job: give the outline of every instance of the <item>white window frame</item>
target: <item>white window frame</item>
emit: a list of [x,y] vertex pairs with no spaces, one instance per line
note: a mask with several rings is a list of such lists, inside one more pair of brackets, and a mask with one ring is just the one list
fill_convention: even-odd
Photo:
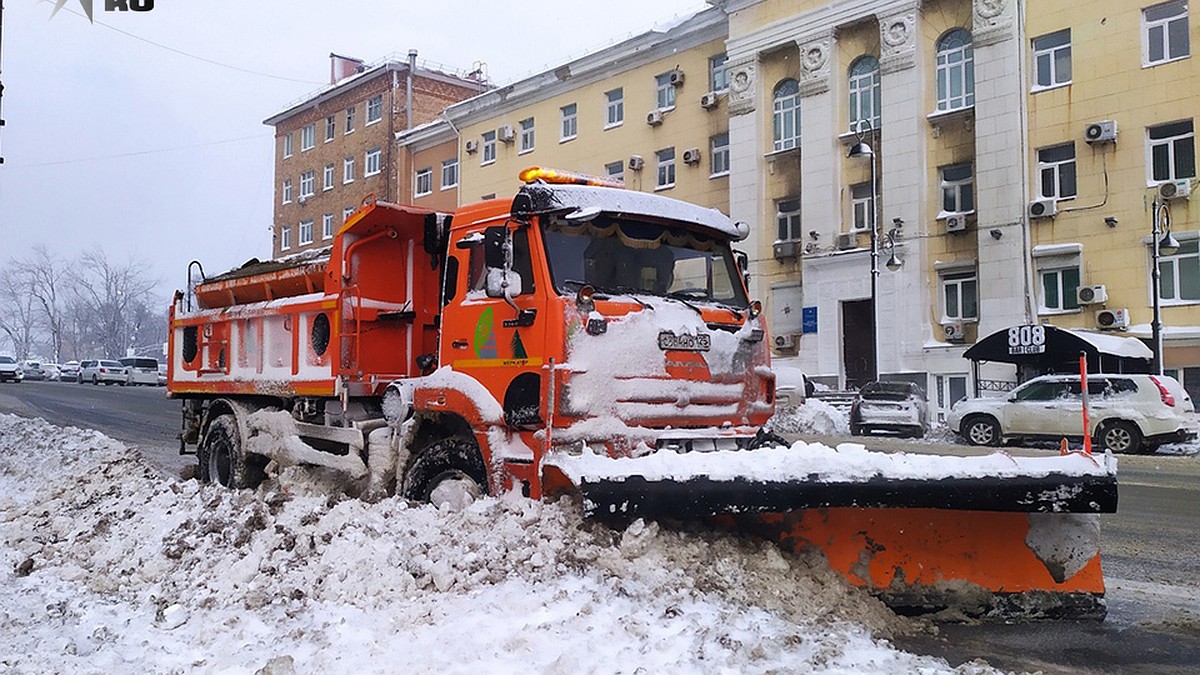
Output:
[[[973,166],[969,163],[944,166],[939,169],[941,204],[942,209],[937,218],[944,218],[952,214],[969,214],[975,212],[974,193],[974,179]],[[965,178],[949,178],[948,175],[951,171],[967,167],[968,173]],[[954,209],[948,209],[946,204],[948,191],[952,191],[952,196],[954,203]]]
[[315,123],[311,123],[301,128],[301,151],[304,152],[315,148]]
[[287,204],[291,203],[293,199],[293,186],[291,178],[283,180],[282,185],[282,203]]
[[[1037,180],[1039,198],[1061,200],[1072,199],[1077,196],[1077,172],[1074,142],[1038,148]],[[1070,157],[1056,158],[1057,154],[1069,147]]]
[[[967,269],[960,268],[946,270],[939,272],[939,282],[941,306],[941,319],[943,323],[949,321],[972,322],[978,321],[979,307],[978,280],[978,272],[973,268]],[[973,288],[972,302],[975,312],[973,316],[963,314],[967,303],[963,301],[967,296],[964,292],[964,287],[969,285]],[[955,313],[951,314],[949,305],[952,294],[958,306]]]
[[350,216],[354,213],[355,207],[349,206],[351,207],[344,207],[343,212],[343,225],[347,221]]
[[323,176],[323,190],[327,191],[334,189],[335,179],[335,163],[329,163],[324,167]]
[[[1071,32],[1069,28],[1037,37],[1032,40],[1031,79],[1033,84],[1032,91],[1040,91],[1068,85],[1072,83],[1072,63]],[[1042,81],[1044,65],[1046,78]]]
[[801,120],[799,83],[793,79],[789,78],[779,81],[773,91],[773,150],[777,152],[794,149],[800,147]]
[[[1164,124],[1147,127],[1146,136],[1146,160],[1148,187],[1176,180],[1196,177],[1195,121],[1188,119]],[[1168,176],[1155,176],[1155,151],[1161,147],[1166,154]],[[1180,151],[1186,148],[1191,157],[1190,175],[1186,175],[1188,168],[1175,165],[1180,159]],[[1180,132],[1157,139],[1152,137],[1157,132],[1165,132],[1174,125],[1181,125]],[[1183,125],[1191,125],[1191,129],[1187,131],[1182,130]],[[1185,169],[1180,173],[1179,168]]]
[[329,239],[334,236],[333,213],[325,213],[322,217],[322,239]]
[[302,246],[312,244],[313,242],[313,234],[314,222],[311,218],[300,222],[299,227],[298,245]]
[[422,197],[433,193],[433,178],[432,167],[426,167],[416,171],[414,177],[414,197]]
[[791,197],[777,200],[775,204],[776,242],[799,241],[802,235],[801,201],[799,197]]
[[710,137],[710,178],[714,178],[729,175],[730,171],[730,157],[729,134],[726,132]]
[[[1143,67],[1151,67],[1184,59],[1190,57],[1190,29],[1188,25],[1190,19],[1188,3],[1184,0],[1174,0],[1144,8],[1141,13],[1142,31],[1142,51]],[[1184,52],[1176,56],[1171,56],[1171,48],[1173,44],[1170,31],[1172,24],[1181,25],[1186,34],[1180,38]],[[1151,52],[1151,41],[1157,32],[1161,37],[1163,52],[1161,58],[1153,59]],[[1168,10],[1173,7],[1177,9],[1178,13],[1151,20],[1147,15],[1157,10]]]
[[565,106],[560,107],[561,130],[560,142],[564,142],[572,140],[576,138],[578,134],[578,107],[576,103],[572,103]]
[[[1180,283],[1182,274],[1186,273],[1197,279],[1190,285],[1200,290],[1200,240],[1180,237],[1180,249],[1172,255],[1160,255],[1159,262],[1160,280],[1159,284],[1161,304],[1166,306],[1200,304],[1200,292],[1193,298],[1182,298],[1183,285]],[[1151,251],[1147,249],[1147,256],[1153,256]],[[1148,269],[1152,269],[1152,257]],[[1153,289],[1152,279],[1148,286]],[[1155,242],[1151,241],[1149,245],[1154,246]]]
[[676,176],[676,155],[674,146],[656,151],[655,155],[657,163],[655,191],[670,189],[675,186]]
[[442,161],[441,166],[441,190],[451,189],[458,186],[459,178],[459,161],[457,157]]
[[657,109],[661,111],[673,110],[675,106],[675,87],[671,82],[671,71],[660,74],[655,77],[655,99]]
[[482,133],[481,166],[489,165],[495,163],[496,159],[496,146],[497,138],[495,130]]
[[281,227],[280,232],[280,251],[291,249],[291,225]]
[[382,170],[382,150],[378,147],[374,147],[366,151],[364,159],[364,178],[379,174]]
[[625,165],[624,161],[609,162],[605,166],[605,176],[623,181],[624,181],[624,175]]
[[855,183],[850,186],[851,208],[851,231],[864,232],[869,231],[876,217],[875,196],[872,190],[871,182]]
[[964,394],[968,394],[970,381],[968,374],[964,373],[946,373],[934,375],[935,381],[934,389],[936,396],[933,402],[935,406],[938,421],[945,423],[946,415],[958,399],[951,400],[952,396],[951,392],[955,381],[961,381]]
[[[1078,313],[1080,309],[1077,293],[1082,281],[1081,268],[1077,265],[1049,265],[1043,266],[1039,265],[1037,274],[1038,280],[1037,292],[1039,308],[1039,314],[1051,314]],[[1046,295],[1046,285],[1048,277],[1053,279],[1058,297],[1057,306],[1051,306]],[[1067,272],[1074,272],[1075,278],[1075,287],[1069,287],[1063,274]]]
[[535,118],[530,117],[518,121],[519,133],[519,149],[518,154],[525,154],[531,152],[535,149]]
[[324,142],[329,142],[333,141],[336,135],[336,115],[331,115],[326,118],[325,125],[325,135]]
[[848,72],[849,114],[849,128],[852,132],[858,129],[858,123],[862,120],[867,120],[873,129],[879,129],[881,125],[881,86],[879,61],[874,56],[865,55],[858,58],[852,63]]
[[285,159],[294,155],[294,142],[293,133],[290,132],[282,136],[282,155]]
[[727,91],[729,86],[728,69],[727,67],[728,59],[727,53],[722,53],[709,58],[709,79],[710,91],[715,93]]
[[624,118],[624,108],[623,89],[621,87],[605,92],[605,118],[606,122],[604,128],[609,129],[622,126]]
[[382,120],[383,114],[383,98],[382,94],[378,94],[368,99],[366,106],[366,121],[364,126],[370,126]]
[[312,169],[302,172],[300,177],[299,194],[300,199],[308,199],[315,195],[315,173]]
[[355,179],[355,161],[354,157],[345,157],[343,163],[343,184],[353,183]]
[[[949,31],[938,40],[936,52],[935,87],[938,113],[970,108],[974,106],[974,77],[973,38],[970,32],[960,27]],[[952,85],[956,77],[959,81],[961,91],[956,95],[952,93]]]
[[346,110],[345,120],[344,135],[349,135],[355,131],[355,116],[356,110],[355,106],[348,106]]

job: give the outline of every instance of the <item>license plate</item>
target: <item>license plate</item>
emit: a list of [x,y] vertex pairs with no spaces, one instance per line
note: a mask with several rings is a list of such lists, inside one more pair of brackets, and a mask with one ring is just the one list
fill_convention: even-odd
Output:
[[676,335],[670,332],[661,332],[658,337],[658,345],[661,350],[694,351],[709,351],[711,347],[711,336],[706,334],[689,335],[691,334]]

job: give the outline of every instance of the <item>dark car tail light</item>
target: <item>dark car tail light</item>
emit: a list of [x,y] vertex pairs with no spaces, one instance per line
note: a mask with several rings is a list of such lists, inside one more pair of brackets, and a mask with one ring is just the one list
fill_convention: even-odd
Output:
[[1150,380],[1156,385],[1159,391],[1162,402],[1168,406],[1173,407],[1177,404],[1173,396],[1166,388],[1158,378],[1154,376],[1150,376]]

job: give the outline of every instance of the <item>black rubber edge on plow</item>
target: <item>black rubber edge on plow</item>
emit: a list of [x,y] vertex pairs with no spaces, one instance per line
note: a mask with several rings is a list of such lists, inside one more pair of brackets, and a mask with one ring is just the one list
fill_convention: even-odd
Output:
[[1113,474],[1084,476],[1053,474],[1040,477],[983,477],[931,479],[873,479],[862,482],[830,482],[816,479],[774,482],[751,481],[746,479],[718,480],[702,477],[683,480],[648,480],[638,475],[616,480],[583,481],[581,487],[585,511],[590,516],[628,518],[685,518],[726,514],[779,512],[788,510],[833,507],[892,508],[924,508],[958,510],[1042,513],[1116,513],[1118,499],[1116,478]]

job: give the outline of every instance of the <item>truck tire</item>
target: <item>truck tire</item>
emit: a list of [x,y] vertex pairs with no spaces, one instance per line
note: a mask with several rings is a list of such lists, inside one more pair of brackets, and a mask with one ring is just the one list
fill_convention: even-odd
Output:
[[461,508],[474,499],[488,493],[487,474],[480,451],[473,440],[456,437],[437,440],[430,444],[413,460],[405,474],[401,494],[407,500],[436,504],[451,503]]
[[257,456],[249,456],[242,450],[242,441],[236,419],[232,414],[224,414],[219,416],[210,423],[198,453],[200,476],[202,481],[215,483],[231,489],[254,488],[265,479],[265,460]]
[[977,415],[968,418],[962,423],[961,434],[971,445],[980,446],[998,446],[1001,442],[1001,433],[999,425],[995,419],[986,415]]
[[1097,433],[1097,445],[1104,449],[1110,450],[1115,453],[1126,453],[1133,454],[1138,453],[1142,446],[1142,436],[1137,426],[1131,422],[1122,420],[1116,420],[1103,423]]

